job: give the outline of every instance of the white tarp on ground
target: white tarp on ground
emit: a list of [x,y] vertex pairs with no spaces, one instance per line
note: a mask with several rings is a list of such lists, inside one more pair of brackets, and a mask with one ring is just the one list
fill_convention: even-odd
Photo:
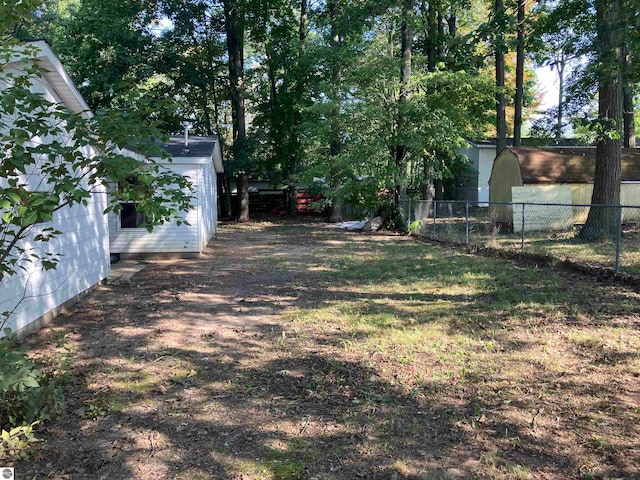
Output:
[[331,224],[327,224],[327,228],[339,229],[352,230],[361,230],[367,221],[363,220],[361,221],[348,221]]

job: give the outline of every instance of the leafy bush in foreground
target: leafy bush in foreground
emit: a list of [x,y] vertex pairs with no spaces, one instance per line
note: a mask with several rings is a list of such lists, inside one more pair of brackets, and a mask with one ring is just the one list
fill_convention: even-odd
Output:
[[9,336],[0,339],[0,458],[5,457],[28,456],[35,444],[40,443],[33,431],[34,427],[44,421],[50,420],[58,416],[62,412],[65,400],[63,391],[53,375],[46,373],[29,358],[24,348]]

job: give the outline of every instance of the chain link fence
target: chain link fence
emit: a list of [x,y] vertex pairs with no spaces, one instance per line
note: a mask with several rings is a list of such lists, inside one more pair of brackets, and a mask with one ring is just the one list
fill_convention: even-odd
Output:
[[478,206],[477,202],[459,201],[406,201],[401,203],[411,229],[426,238],[478,247],[488,247],[511,251],[545,255],[589,266],[609,268],[618,273],[640,276],[640,206],[627,206],[532,203],[493,203]]

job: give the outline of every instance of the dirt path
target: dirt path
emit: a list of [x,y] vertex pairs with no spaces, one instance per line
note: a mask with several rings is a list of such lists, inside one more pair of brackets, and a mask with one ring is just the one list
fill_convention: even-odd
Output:
[[59,318],[53,326],[30,340],[37,355],[68,356],[74,378],[67,415],[46,431],[47,444],[38,458],[18,466],[19,478],[84,479],[202,479],[271,480],[318,479],[458,479],[474,477],[481,459],[497,471],[507,472],[502,478],[566,478],[572,467],[570,437],[563,456],[544,446],[548,439],[525,447],[515,444],[509,458],[529,466],[527,475],[503,463],[493,444],[515,442],[519,437],[511,423],[496,423],[479,434],[475,429],[487,419],[479,412],[482,387],[469,387],[462,383],[434,401],[402,387],[402,378],[418,377],[419,371],[394,356],[373,358],[351,349],[340,325],[320,322],[305,324],[293,320],[292,311],[351,295],[346,285],[340,292],[327,283],[317,256],[334,250],[339,253],[346,243],[363,246],[410,240],[393,236],[372,236],[334,231],[323,226],[262,224],[223,226],[202,259],[153,262],[127,284],[102,286],[70,316]]
[[[335,368],[346,369],[346,385],[335,381],[335,388],[346,389],[367,374],[357,366],[332,360],[333,345],[322,345],[321,353],[291,348],[293,334],[281,313],[299,300],[306,263],[317,249],[340,245],[350,235],[325,229],[281,230],[277,228],[253,232],[231,226],[223,227],[201,260],[156,261],[123,285],[102,286],[70,316],[60,318],[31,342],[49,356],[62,343],[73,358],[73,374],[83,380],[69,397],[71,413],[50,429],[45,450],[36,461],[18,468],[37,478],[103,479],[294,478],[323,478],[356,478],[360,471],[376,472],[377,466],[360,462],[368,454],[358,450],[364,446],[354,438],[365,434],[344,423],[345,398],[339,393],[334,402],[323,402],[304,386],[309,375],[335,376]],[[312,441],[317,446],[314,458],[287,458],[288,443]],[[351,451],[341,451],[344,438],[354,437]],[[341,439],[335,452],[333,439]],[[286,269],[273,267],[287,263]]]

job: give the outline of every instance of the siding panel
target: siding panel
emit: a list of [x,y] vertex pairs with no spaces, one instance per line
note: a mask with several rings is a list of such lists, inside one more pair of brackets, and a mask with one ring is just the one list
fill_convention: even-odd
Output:
[[203,249],[207,244],[215,232],[217,221],[217,179],[213,163],[209,163],[202,166],[202,194],[200,198],[202,221],[202,234],[201,243]]
[[38,242],[26,241],[21,245],[41,254],[47,251],[54,251],[60,254],[56,270],[44,271],[38,263],[27,264],[25,270],[1,282],[0,311],[14,311],[6,325],[14,331],[18,331],[57,307],[101,281],[109,275],[108,232],[106,218],[102,213],[106,207],[106,194],[94,194],[88,206],[77,206],[60,210],[62,218],[55,217],[52,226],[62,232],[60,236],[45,245]]
[[184,219],[191,225],[179,225],[175,222],[155,227],[151,233],[144,228],[119,228],[119,218],[111,212],[108,220],[110,249],[111,253],[130,253],[134,254],[155,253],[189,253],[200,252],[199,241],[199,222],[197,205],[201,194],[197,185],[199,165],[169,164],[165,166],[177,173],[190,178],[196,188],[194,196],[192,209],[184,215]]
[[[561,204],[577,204],[586,205],[590,204],[593,190],[593,184],[556,184],[554,185],[527,185],[519,187],[512,187],[513,202]],[[526,218],[525,231],[538,230],[566,230],[577,224],[585,224],[589,211],[588,207],[576,207],[556,205],[548,206],[529,206],[525,207]],[[635,202],[640,196],[640,184],[626,183],[621,185],[621,205],[639,206],[640,202]],[[640,221],[640,208],[624,208],[623,213],[623,221]],[[522,231],[521,224],[522,206],[513,205],[514,231]]]
[[[54,216],[53,221],[47,224],[34,226],[30,236],[21,242],[19,246],[41,255],[49,250],[61,254],[56,269],[45,271],[39,262],[21,263],[24,268],[0,282],[0,312],[12,312],[4,326],[18,332],[32,324],[45,315],[104,279],[109,275],[109,253],[107,220],[103,212],[107,205],[107,194],[104,190],[93,192],[87,206],[77,205],[59,210]],[[59,96],[46,77],[33,79],[32,90],[43,95],[49,101],[63,103]],[[46,244],[33,241],[33,237],[45,226],[51,226],[61,232],[59,236]],[[61,83],[57,90],[65,93],[76,102],[81,102],[75,97],[77,93],[72,85]],[[37,171],[28,180],[27,184],[45,188]],[[89,156],[93,153],[87,147],[82,149],[85,155]],[[40,143],[54,140],[49,138],[42,138]],[[4,335],[4,331],[0,331],[0,337]]]
[[479,149],[478,185],[478,200],[482,205],[480,206],[487,206],[487,202],[489,201],[489,182],[491,175],[494,160],[496,156],[495,146],[491,148],[483,148]]

